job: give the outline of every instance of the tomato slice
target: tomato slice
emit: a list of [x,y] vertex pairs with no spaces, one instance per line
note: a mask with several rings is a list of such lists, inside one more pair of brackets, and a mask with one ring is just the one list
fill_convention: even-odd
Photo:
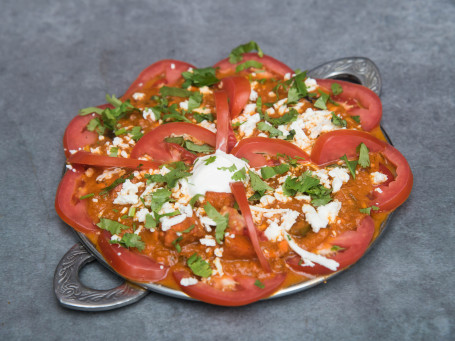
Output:
[[161,84],[172,85],[182,78],[181,73],[188,70],[190,67],[194,69],[194,66],[188,63],[176,60],[166,59],[157,62],[149,66],[141,72],[122,97],[122,101],[131,96],[133,93],[138,92],[145,86],[149,87]]
[[250,60],[254,60],[259,62],[263,64],[263,68],[268,74],[261,73],[261,77],[268,78],[272,77],[276,75],[283,77],[288,73],[293,74],[294,72],[293,70],[283,63],[269,56],[265,55],[263,57],[259,57],[257,53],[244,53],[242,59],[239,63],[233,64],[229,63],[229,58],[224,59],[220,61],[214,65],[215,68],[219,68],[217,71],[218,76],[221,77],[235,73],[236,67],[240,64]]
[[229,100],[230,117],[232,119],[238,116],[242,111],[249,100],[251,89],[250,82],[245,77],[239,76],[233,76],[229,77],[223,78],[221,83],[223,88],[227,93]]
[[230,118],[228,100],[227,93],[224,91],[219,91],[214,93],[214,97],[216,110],[217,120],[216,146],[216,149],[228,153],[229,151],[229,138],[230,130],[229,132],[230,122]]
[[[68,158],[71,155],[70,150],[78,150],[90,144],[95,143],[98,139],[98,133],[87,130],[86,127],[90,120],[96,117],[99,117],[99,115],[93,114],[88,114],[90,115],[82,116],[78,115],[71,120],[64,133],[63,142],[65,154]],[[108,107],[113,108],[110,104],[103,104],[105,105],[96,106],[101,109],[104,109]]]
[[84,233],[89,233],[97,231],[97,227],[93,223],[87,212],[86,200],[80,200],[79,197],[85,194],[77,195],[78,191],[77,190],[84,187],[84,183],[82,177],[85,171],[83,167],[74,164],[72,170],[67,170],[58,187],[55,202],[55,208],[61,219],[78,231]]
[[381,186],[382,193],[374,192],[374,198],[371,204],[377,206],[382,210],[393,210],[403,203],[409,197],[413,183],[413,174],[407,161],[401,153],[395,148],[365,132],[350,130],[339,130],[326,133],[318,138],[313,148],[311,156],[312,161],[319,165],[326,165],[338,161],[345,153],[348,158],[356,155],[356,149],[359,144],[363,142],[371,152],[379,152],[391,163],[396,167],[396,176],[393,181],[387,183]]
[[393,181],[385,183],[381,186],[382,193],[374,192],[373,205],[377,206],[382,210],[393,210],[405,202],[409,196],[413,185],[413,174],[407,161],[401,153],[389,144],[382,153],[384,157],[396,167],[396,176]]
[[247,225],[248,235],[250,239],[257,256],[262,267],[266,272],[270,272],[271,270],[270,266],[260,246],[256,227],[254,223],[253,219],[246,194],[245,188],[243,182],[235,182],[230,184],[230,187],[233,194]]
[[262,167],[268,164],[267,160],[262,155],[267,154],[271,156],[276,156],[279,152],[293,158],[302,158],[307,161],[311,160],[308,154],[298,147],[291,143],[283,140],[260,137],[254,137],[241,140],[230,153],[239,158],[245,158],[248,160],[251,167]]
[[192,277],[187,271],[178,271],[173,273],[175,279],[183,292],[194,298],[207,303],[224,306],[240,306],[255,302],[261,299],[269,296],[280,288],[286,277],[286,273],[279,273],[261,281],[264,287],[261,288],[255,284],[257,279],[252,277],[240,275],[234,277],[236,284],[234,290],[224,290],[216,288],[206,283],[199,281],[197,284],[189,286],[184,286],[180,284],[182,278]]
[[[340,264],[337,271],[353,264],[359,260],[368,248],[369,244],[373,237],[375,228],[373,219],[369,216],[365,216],[360,222],[357,227],[356,231],[347,231],[329,241],[331,247],[336,246],[342,248],[342,250],[336,251],[335,255],[327,257],[336,261]],[[299,265],[300,257],[298,256],[290,259],[286,262],[295,270],[300,271],[310,274],[317,275],[322,275],[332,273],[333,271],[321,265],[316,264],[312,267]]]
[[319,137],[313,147],[311,154],[311,160],[318,165],[326,165],[338,161],[345,153],[348,158],[356,156],[356,149],[359,144],[363,142],[368,148],[370,152],[378,152],[383,151],[388,144],[387,143],[376,138],[370,134],[365,132],[353,130],[337,130],[326,133]]
[[173,123],[170,123],[159,126],[146,134],[140,139],[134,147],[131,153],[131,158],[138,158],[146,154],[148,154],[155,161],[164,163],[169,162],[178,161],[175,154],[172,153],[167,146],[169,144],[163,140],[173,135],[176,136],[189,135],[203,142],[212,146],[215,146],[216,142],[216,135],[209,130],[191,123],[177,122]]
[[132,169],[157,169],[160,164],[154,162],[128,158],[111,157],[103,155],[98,155],[83,151],[79,151],[68,158],[68,162],[72,164],[78,164],[94,166],[105,167],[122,167]]
[[[382,104],[380,98],[370,89],[361,85],[345,81],[329,79],[317,79],[317,84],[327,89],[332,95],[332,99],[337,102],[344,103],[349,108],[348,113],[352,116],[360,116],[360,122],[363,129],[367,131],[370,131],[379,125],[382,117]],[[336,83],[341,84],[343,91],[341,94],[334,96],[331,90],[331,84]]]
[[158,263],[146,256],[115,244],[110,244],[111,234],[107,231],[102,231],[98,239],[98,243],[101,253],[107,262],[122,276],[128,279],[138,282],[154,282],[165,278],[170,267]]

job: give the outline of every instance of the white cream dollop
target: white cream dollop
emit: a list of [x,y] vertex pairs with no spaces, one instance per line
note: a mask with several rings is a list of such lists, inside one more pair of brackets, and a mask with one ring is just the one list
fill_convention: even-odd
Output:
[[[198,194],[205,195],[207,191],[231,193],[231,190],[229,184],[234,181],[232,178],[233,174],[243,168],[248,169],[248,164],[244,161],[230,154],[226,154],[218,149],[214,154],[209,155],[198,158],[194,166],[192,174],[188,179],[188,189],[191,196]],[[218,169],[221,168],[227,168],[233,165],[236,165],[236,170],[232,172],[228,170]],[[206,165],[207,160],[212,157],[216,157],[214,161]]]

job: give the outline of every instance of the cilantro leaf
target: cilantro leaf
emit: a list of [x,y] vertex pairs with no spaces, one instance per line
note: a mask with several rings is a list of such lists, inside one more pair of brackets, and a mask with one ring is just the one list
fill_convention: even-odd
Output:
[[99,135],[103,135],[105,131],[105,127],[102,124],[99,118],[94,118],[90,120],[86,127],[88,131],[96,131]]
[[236,72],[239,72],[243,70],[247,69],[251,67],[258,69],[262,68],[263,64],[257,61],[253,60],[249,60],[241,64],[239,64],[236,68]]
[[346,165],[348,168],[353,178],[354,180],[355,178],[355,170],[358,163],[358,161],[356,160],[349,161],[347,158],[346,153],[344,156],[340,158],[341,160],[345,161]]
[[140,126],[136,126],[131,129],[130,134],[132,135],[132,139],[137,142],[143,135],[142,131],[141,133],[142,127]]
[[332,111],[332,115],[331,122],[335,125],[341,127],[346,127],[347,123],[346,120],[343,119],[339,117],[333,112]]
[[306,97],[308,93],[307,88],[305,83],[306,73],[307,72],[301,72],[295,76],[290,80],[291,84],[292,84],[288,91],[288,99],[287,104],[289,105],[290,104],[297,103],[300,98]]
[[117,221],[116,221],[100,217],[100,222],[96,225],[100,228],[109,231],[112,235],[117,234],[118,234],[123,230],[128,229],[131,227],[122,224]]
[[195,195],[190,199],[189,204],[192,205],[190,206],[194,208],[194,206],[201,196],[202,197],[204,196],[201,194],[197,194]]
[[228,171],[232,173],[233,172],[237,170],[237,168],[235,164],[233,164],[229,167],[218,167],[217,169],[219,170]]
[[281,116],[277,118],[270,118],[267,113],[264,115],[264,119],[269,123],[276,127],[280,125],[286,124],[290,123],[294,121],[298,118],[298,112],[294,108],[290,108],[288,112]]
[[209,113],[210,114],[203,114],[195,112],[192,113],[194,119],[195,119],[197,123],[200,123],[204,121],[205,120],[211,122],[213,122],[215,118],[213,114]]
[[257,123],[257,129],[264,132],[268,132],[270,137],[274,137],[283,136],[283,132],[274,127],[266,122],[261,121]]
[[359,209],[360,212],[365,214],[369,215],[371,214],[371,210],[377,211],[378,209],[379,211],[379,207],[373,205],[373,206],[365,208],[363,208]]
[[83,200],[94,196],[96,194],[92,193],[91,193],[84,195],[79,198],[81,200]]
[[134,175],[133,174],[129,175],[131,176],[125,177],[127,175],[122,176],[114,181],[112,184],[102,189],[99,194],[101,195],[105,195],[108,193],[120,184],[124,183],[126,180],[130,180],[132,179]]
[[245,168],[243,168],[239,170],[232,175],[231,179],[235,181],[241,181],[246,179],[246,172]]
[[337,83],[333,83],[331,84],[331,88],[333,95],[336,95],[334,96],[341,94],[343,91],[343,89],[341,85]]
[[228,214],[222,215],[209,203],[204,204],[204,209],[208,217],[213,220],[216,224],[215,234],[215,238],[218,243],[219,243],[220,245],[224,238],[225,231],[228,225],[229,216]]
[[214,152],[214,148],[211,146],[207,144],[199,145],[188,140],[186,141],[185,142],[185,148],[188,150],[192,152],[209,154]]
[[145,228],[149,229],[154,228],[156,228],[158,224],[157,220],[155,219],[153,215],[149,214],[147,214],[145,220]]
[[315,107],[324,110],[328,109],[327,108],[326,104],[328,99],[329,99],[329,94],[326,93],[322,91],[318,90],[320,96],[316,101],[314,104]]
[[367,146],[363,143],[362,143],[357,147],[359,154],[359,158],[358,162],[361,167],[366,168],[370,166],[369,150],[368,150]]
[[202,104],[203,96],[200,92],[193,92],[190,96],[188,102],[188,111],[190,111],[191,113],[192,110],[197,108]]
[[161,182],[166,183],[168,188],[172,189],[180,179],[187,177],[191,175],[191,173],[187,172],[187,168],[183,162],[179,163],[179,165],[166,174],[165,175],[157,174],[152,175],[148,174],[144,175],[144,176],[147,180],[147,184],[151,183],[152,182]]
[[352,119],[358,123],[360,123],[360,116],[351,116]]
[[178,243],[184,238],[181,236],[180,236],[177,238],[173,241],[172,242],[172,246],[173,244],[178,253],[182,252],[181,251],[181,247]]
[[211,156],[207,158],[204,163],[206,165],[208,165],[212,163],[216,160],[216,156]]
[[81,116],[85,116],[90,114],[95,113],[100,115],[102,113],[103,109],[95,107],[90,107],[79,110],[79,114]]
[[229,56],[229,61],[232,65],[239,62],[243,59],[242,54],[256,50],[258,54],[258,56],[262,58],[264,54],[263,53],[263,52],[255,41],[250,41],[250,42],[238,46],[232,50]]
[[136,233],[126,233],[122,236],[121,240],[111,240],[110,243],[113,244],[118,244],[123,246],[127,248],[136,248],[140,251],[142,251],[145,247],[145,243],[142,241],[140,236],[135,234]]
[[267,179],[271,178],[276,175],[285,173],[289,170],[290,166],[286,164],[280,164],[280,165],[272,167],[267,166],[262,168],[261,169],[261,175],[263,179]]
[[190,97],[193,93],[194,92],[185,89],[173,87],[164,86],[160,88],[160,93],[162,96],[166,96],[183,97],[183,98]]
[[173,143],[177,144],[181,146],[183,146],[185,141],[183,137],[184,136],[177,136],[173,137],[167,137],[163,140],[168,143]]
[[254,191],[259,193],[262,196],[265,192],[269,190],[273,190],[273,188],[267,185],[267,183],[262,180],[254,171],[250,171],[249,173],[251,186]]
[[198,276],[203,277],[210,277],[212,274],[212,270],[209,264],[199,256],[195,253],[187,260],[187,264],[193,273]]
[[117,157],[118,155],[118,148],[116,147],[111,147],[109,152],[109,156],[112,157]]
[[185,80],[181,88],[186,88],[192,85],[197,87],[210,86],[219,82],[219,80],[216,76],[216,70],[212,67],[206,67],[208,68],[193,69],[192,73],[191,71],[182,72],[182,75]]
[[265,287],[265,286],[261,281],[257,279],[254,284],[256,286],[260,288],[260,289],[264,289]]

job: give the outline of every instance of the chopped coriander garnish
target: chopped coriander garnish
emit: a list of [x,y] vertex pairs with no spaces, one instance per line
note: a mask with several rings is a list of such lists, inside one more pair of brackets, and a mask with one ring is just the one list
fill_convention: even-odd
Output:
[[212,67],[206,67],[208,68],[193,69],[192,72],[188,71],[182,73],[182,75],[185,80],[186,81],[182,84],[182,88],[186,88],[192,85],[197,87],[210,86],[219,82],[219,79],[216,78],[216,70]]
[[268,132],[270,137],[276,137],[284,135],[282,134],[284,133],[266,122],[261,121],[257,123],[257,129],[263,132]]
[[195,112],[192,113],[194,119],[195,119],[197,123],[200,123],[204,121],[213,122],[215,118],[212,113],[207,114],[203,114]]
[[[168,188],[172,189],[180,179],[187,177],[191,175],[191,173],[187,172],[188,167],[181,161],[174,163],[175,167],[174,169],[164,175],[158,174],[151,175],[149,174],[143,175],[147,180],[147,184],[154,182],[162,183],[166,183]],[[171,165],[166,165],[169,166]]]
[[277,118],[270,118],[268,114],[264,114],[264,119],[269,123],[276,127],[293,122],[294,121],[298,118],[298,112],[294,108],[290,108],[288,112],[281,116]]
[[350,161],[348,160],[346,154],[344,156],[340,158],[341,160],[345,161],[346,165],[348,168],[353,178],[354,180],[355,178],[355,170],[358,163],[358,160],[354,160]]
[[109,156],[112,157],[117,157],[118,155],[118,148],[116,147],[111,147],[109,152]]
[[360,123],[360,116],[351,116],[352,119],[358,123]]
[[365,208],[363,208],[359,209],[360,212],[365,214],[370,215],[371,211],[372,210],[376,211],[379,210],[379,207],[373,205],[373,206]]
[[290,166],[287,164],[280,164],[280,165],[272,167],[267,166],[262,168],[261,169],[261,175],[263,179],[267,179],[271,178],[276,175],[285,173],[289,170]]
[[331,88],[333,95],[336,95],[334,96],[341,94],[343,91],[343,89],[341,85],[337,83],[333,83],[331,84]]
[[122,230],[129,229],[130,227],[120,223],[116,221],[105,218],[100,218],[100,222],[96,225],[102,229],[109,231],[112,235],[117,234],[119,234]]
[[160,93],[162,96],[166,96],[183,97],[183,98],[190,97],[193,93],[194,92],[185,89],[173,87],[164,86],[160,88]]
[[190,96],[188,102],[188,111],[190,112],[197,108],[202,104],[203,96],[200,92],[193,92]]
[[237,170],[237,168],[235,164],[230,165],[232,166],[226,167],[218,167],[217,169],[219,170],[228,171],[232,173],[233,172]]
[[338,251],[342,251],[346,249],[337,245],[334,245],[332,246],[330,251],[334,252]]
[[307,88],[305,83],[306,73],[307,72],[302,72],[298,74],[295,75],[290,81],[291,86],[288,91],[288,99],[287,104],[289,105],[290,104],[297,103],[299,99],[307,96],[308,94]]
[[140,236],[134,233],[126,233],[122,236],[121,240],[111,240],[110,243],[113,244],[119,244],[125,247],[130,248],[136,248],[140,251],[142,251],[145,247],[145,243],[142,241]]
[[238,127],[243,124],[247,122],[245,121],[243,122],[236,122],[232,124],[231,123],[232,128],[234,128]]
[[198,276],[205,277],[210,277],[212,274],[212,270],[209,264],[199,256],[195,253],[187,260],[187,264],[193,273]]
[[99,118],[94,118],[90,120],[86,127],[88,131],[96,131],[99,135],[103,135],[105,131],[105,128],[101,122]]
[[235,181],[242,181],[246,179],[246,172],[245,168],[243,168],[239,170],[232,175],[231,179]]
[[191,141],[187,140],[186,142],[185,140],[185,148],[190,151],[193,152],[200,153],[209,154],[214,152],[214,148],[211,146],[207,144],[200,145],[196,144]]
[[207,158],[204,163],[206,165],[208,165],[212,163],[216,160],[216,156],[211,156]]
[[136,212],[136,207],[132,207],[134,206],[130,207],[129,211],[128,212],[128,216],[130,217],[134,217]]
[[316,101],[314,104],[315,107],[324,110],[328,109],[327,108],[326,104],[328,99],[329,99],[329,94],[326,93],[322,91],[318,90],[320,96]]
[[[262,180],[254,171],[250,171],[249,174],[250,178],[250,182],[253,190],[257,193],[258,193],[255,198],[259,196],[259,199],[264,195],[266,191],[271,190],[273,190],[273,188],[267,185],[267,183]],[[251,199],[254,200],[256,199]]]
[[145,218],[145,227],[149,229],[154,228],[156,228],[157,224],[157,222],[155,218],[151,214],[147,214]]
[[236,72],[238,72],[242,71],[251,67],[258,69],[262,68],[263,64],[254,60],[249,60],[241,64],[239,64],[236,68]]
[[285,159],[287,164],[288,164],[292,167],[297,167],[299,164],[298,160],[303,160],[305,159],[301,157],[297,157],[293,158],[287,155],[279,153],[277,153],[276,157],[280,157]]
[[188,233],[192,231],[195,227],[195,224],[192,224],[191,226],[186,229],[181,232],[183,233]]
[[129,133],[132,135],[133,140],[137,142],[143,135],[142,131],[141,133],[142,127],[140,126],[134,126]]
[[194,206],[201,196],[202,197],[204,196],[201,194],[197,194],[195,195],[190,199],[189,204],[192,205],[190,206],[194,208]]
[[319,206],[324,205],[331,201],[332,199],[330,195],[332,189],[329,189],[320,184],[320,180],[316,177],[314,177],[310,171],[306,171],[298,177],[294,178],[288,176],[282,186],[283,192],[286,196],[293,196],[299,193],[303,193],[311,196],[313,206]]
[[172,245],[173,245],[179,254],[181,251],[181,246],[178,244],[183,238],[184,237],[180,236],[177,238],[173,241],[172,240]]
[[124,183],[126,180],[130,180],[133,179],[134,175],[132,174],[126,178],[125,175],[117,179],[110,185],[102,189],[99,194],[101,195],[105,195],[108,193],[120,184]]
[[215,236],[216,241],[217,241],[220,245],[224,238],[225,231],[228,225],[229,216],[228,214],[222,215],[209,203],[204,204],[204,209],[207,214],[207,216],[211,219],[216,223]]
[[81,200],[83,200],[94,196],[96,194],[92,193],[91,193],[84,195],[79,198]]
[[229,61],[232,65],[239,62],[243,60],[242,54],[256,50],[258,54],[259,57],[263,57],[263,52],[255,41],[250,41],[250,42],[238,46],[232,50],[229,56]]
[[332,111],[332,115],[331,122],[335,125],[341,127],[346,127],[347,123],[346,120],[343,119],[339,117],[333,112]]
[[260,289],[264,289],[265,287],[265,286],[261,281],[257,279],[254,284],[256,286],[260,288]]
[[164,204],[165,203],[170,201],[172,192],[169,190],[164,188],[160,188],[158,189],[152,193],[151,203],[150,208],[151,206],[152,211],[157,212],[161,209]]
[[363,143],[361,143],[357,148],[358,153],[359,151],[359,158],[358,162],[361,167],[366,168],[370,166],[369,150],[368,150],[367,146]]
[[101,115],[103,109],[96,107],[90,107],[79,110],[79,114],[81,116],[85,116],[94,113]]

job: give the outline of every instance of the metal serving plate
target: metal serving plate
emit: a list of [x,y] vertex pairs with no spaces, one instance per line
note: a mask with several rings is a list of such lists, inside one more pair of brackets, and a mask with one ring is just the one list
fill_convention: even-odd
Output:
[[[85,235],[76,231],[81,243],[76,244],[66,253],[57,266],[54,276],[54,291],[59,303],[70,309],[90,311],[99,311],[115,309],[135,302],[147,295],[151,291],[178,298],[189,300],[195,300],[182,292],[157,284],[134,283],[127,281],[115,288],[107,290],[98,290],[86,287],[79,281],[79,271],[86,264],[94,260],[98,261],[110,270],[116,273]],[[344,80],[364,85],[380,96],[382,84],[379,70],[369,58],[355,57],[339,59],[323,64],[309,71],[308,75],[313,78],[330,78]],[[326,281],[347,270],[349,267],[325,276],[320,276],[278,291],[264,300],[281,297],[305,290]],[[391,219],[390,214],[380,227],[379,234],[369,247],[367,252],[375,245],[384,232]],[[392,143],[385,131],[381,128],[390,145]]]

